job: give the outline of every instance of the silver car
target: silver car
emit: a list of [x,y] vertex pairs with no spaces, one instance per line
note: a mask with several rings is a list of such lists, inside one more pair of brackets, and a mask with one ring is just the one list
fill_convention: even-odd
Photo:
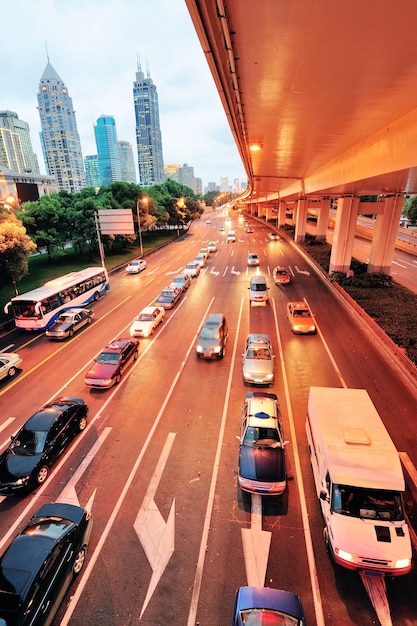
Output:
[[266,385],[272,384],[274,380],[274,361],[275,355],[273,354],[271,342],[269,336],[265,334],[256,334],[252,333],[247,336],[245,343],[245,350],[242,356],[244,357],[243,364],[243,379],[245,383],[253,384]]

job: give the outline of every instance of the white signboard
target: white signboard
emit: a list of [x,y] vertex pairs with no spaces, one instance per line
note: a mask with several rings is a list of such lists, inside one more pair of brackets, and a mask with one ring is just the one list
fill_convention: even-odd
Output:
[[101,234],[120,234],[125,235],[130,234],[134,234],[134,226],[132,213],[132,209],[111,209],[107,210],[98,210],[98,216]]

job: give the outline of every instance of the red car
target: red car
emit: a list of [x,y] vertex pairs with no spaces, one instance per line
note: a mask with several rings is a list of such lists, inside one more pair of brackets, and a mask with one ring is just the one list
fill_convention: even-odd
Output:
[[85,384],[94,388],[109,388],[120,382],[122,375],[132,362],[138,358],[139,346],[139,340],[132,338],[119,338],[102,350],[86,374],[84,380]]

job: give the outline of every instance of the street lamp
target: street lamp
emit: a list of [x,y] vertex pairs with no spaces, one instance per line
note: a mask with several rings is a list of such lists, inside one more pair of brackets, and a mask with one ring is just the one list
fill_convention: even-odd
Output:
[[141,201],[144,205],[146,209],[147,208],[148,198],[147,196],[142,196],[144,197],[139,198],[137,202],[137,212],[138,226],[138,230],[140,246],[140,254],[143,258],[143,251],[142,232],[140,218],[140,213],[139,209]]

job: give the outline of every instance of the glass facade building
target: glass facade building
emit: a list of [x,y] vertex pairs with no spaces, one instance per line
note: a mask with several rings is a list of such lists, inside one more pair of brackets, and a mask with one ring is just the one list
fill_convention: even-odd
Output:
[[143,72],[138,68],[133,89],[135,117],[136,123],[136,135],[138,159],[139,183],[142,187],[147,187],[165,182],[162,143],[159,116],[159,110],[158,97],[156,87],[148,74],[146,78]]
[[35,175],[40,173],[37,157],[33,150],[28,123],[19,119],[17,113],[8,110],[0,111],[0,165],[14,171],[21,173],[29,173]]
[[121,180],[125,182],[132,183],[137,183],[136,173],[132,145],[127,141],[122,140],[118,142],[120,158],[121,176]]
[[64,83],[48,60],[47,65],[41,78],[37,96],[41,127],[40,139],[47,172],[56,179],[58,188],[72,193],[80,191],[86,184],[81,147],[72,100]]
[[84,159],[84,163],[86,178],[86,183],[88,187],[100,188],[101,184],[101,180],[99,170],[99,163],[97,155],[87,155]]
[[100,179],[103,186],[109,185],[114,182],[122,180],[120,163],[120,159],[115,120],[113,116],[103,115],[98,118],[94,129],[98,156]]

